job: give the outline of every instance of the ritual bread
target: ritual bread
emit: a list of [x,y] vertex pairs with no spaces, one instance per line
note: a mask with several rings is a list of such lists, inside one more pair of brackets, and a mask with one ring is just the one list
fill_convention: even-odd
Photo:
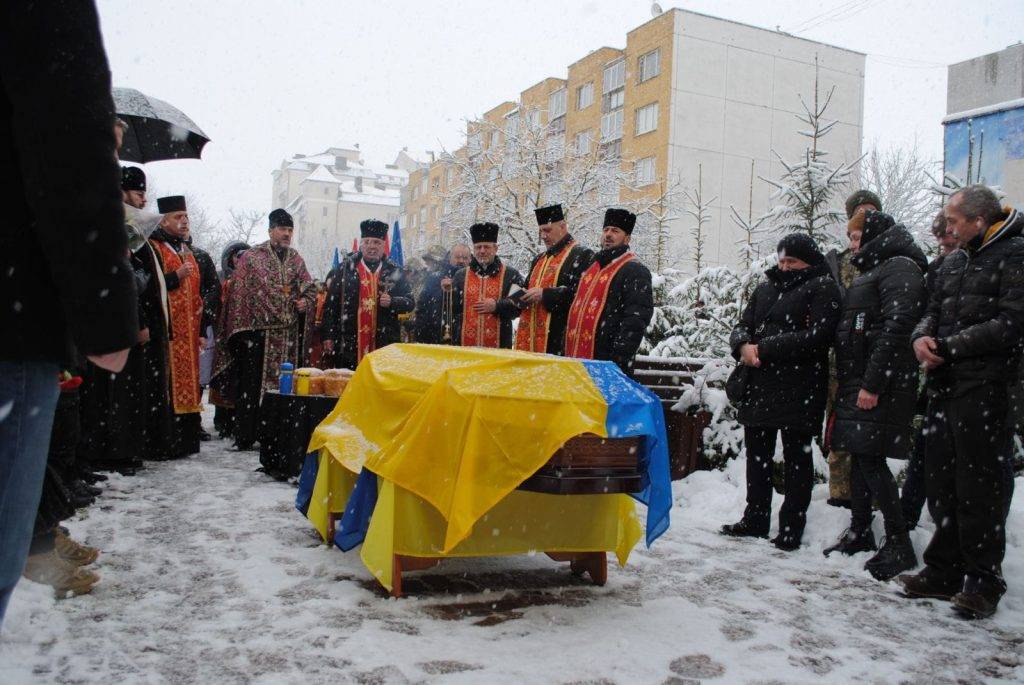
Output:
[[326,394],[324,388],[324,382],[325,376],[321,374],[311,376],[309,380],[309,395],[322,395]]
[[327,369],[322,377],[323,389],[323,394],[330,396],[339,397],[342,393],[350,380],[354,372],[348,369]]

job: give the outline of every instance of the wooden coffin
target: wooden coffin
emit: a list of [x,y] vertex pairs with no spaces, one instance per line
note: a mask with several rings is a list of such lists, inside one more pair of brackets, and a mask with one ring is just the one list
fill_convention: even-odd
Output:
[[550,494],[598,494],[631,493],[640,491],[641,476],[639,462],[643,437],[615,438],[602,438],[593,434],[584,434],[570,439],[549,460],[542,468],[521,484],[517,489]]

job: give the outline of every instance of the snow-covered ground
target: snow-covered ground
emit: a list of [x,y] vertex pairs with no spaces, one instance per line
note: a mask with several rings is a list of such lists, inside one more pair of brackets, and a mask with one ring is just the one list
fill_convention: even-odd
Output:
[[[820,552],[845,526],[847,513],[825,505],[825,486],[816,489],[803,549],[790,555],[775,550],[767,541],[729,540],[714,533],[720,524],[737,519],[743,507],[742,468],[737,462],[726,472],[701,472],[678,484],[672,529],[649,550],[637,549],[626,568],[610,567],[608,585],[599,589],[571,577],[567,568],[542,556],[453,562],[408,577],[408,598],[392,601],[377,590],[357,556],[323,546],[293,506],[295,488],[258,474],[256,454],[231,452],[225,442],[204,443],[201,455],[181,462],[156,463],[134,478],[112,477],[98,504],[69,524],[74,537],[104,550],[96,568],[103,579],[92,595],[56,602],[45,587],[23,581],[17,589],[0,642],[0,683],[104,682],[109,683],[517,683],[868,682],[971,683],[1024,681],[1024,478],[1019,480],[1009,527],[1010,547],[1004,568],[1011,587],[994,619],[966,623],[940,601],[907,601],[860,569],[867,556],[825,559]],[[929,521],[913,535],[919,553],[932,527]]]

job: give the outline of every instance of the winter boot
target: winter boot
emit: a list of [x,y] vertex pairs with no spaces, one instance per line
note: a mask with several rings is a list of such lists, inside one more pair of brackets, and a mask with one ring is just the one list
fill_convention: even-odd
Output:
[[864,568],[877,580],[888,581],[904,571],[914,568],[917,564],[916,554],[906,532],[903,532],[887,536],[880,550],[870,559],[866,563]]
[[957,594],[961,586],[961,580],[948,580],[940,577],[926,566],[922,571],[916,574],[906,574],[898,576],[897,581],[904,595],[910,598],[928,598],[949,601]]
[[57,553],[62,559],[75,566],[85,566],[94,563],[100,554],[99,550],[81,544],[75,541],[59,530],[55,534],[55,546]]
[[771,543],[779,550],[788,552],[797,550],[801,547],[801,542],[800,538],[793,535],[780,533],[779,535],[771,539]]
[[834,552],[839,552],[848,556],[865,551],[875,551],[877,548],[873,532],[871,528],[857,529],[851,526],[841,535],[835,544],[823,550],[823,554],[827,557]]
[[64,560],[54,550],[46,553],[29,556],[23,574],[27,579],[53,587],[57,599],[89,593],[92,588],[100,579],[98,575],[92,572],[73,565]]
[[720,530],[720,534],[732,537],[747,537],[768,538],[768,525],[760,526],[753,524],[745,519],[741,519],[738,523],[723,525]]
[[968,575],[965,579],[962,590],[953,596],[951,602],[955,611],[964,618],[973,619],[979,619],[991,617],[995,613],[1002,595],[1005,591],[1005,585],[1002,581],[994,582],[985,582],[975,577]]

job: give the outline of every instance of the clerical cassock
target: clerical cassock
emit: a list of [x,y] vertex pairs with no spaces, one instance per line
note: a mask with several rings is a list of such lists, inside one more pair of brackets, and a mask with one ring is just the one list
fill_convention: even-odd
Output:
[[470,227],[474,255],[468,267],[461,268],[453,278],[454,339],[458,345],[511,349],[513,345],[513,321],[519,316],[521,309],[515,293],[523,291],[525,281],[517,270],[503,263],[497,253],[499,227],[493,223],[477,223]]
[[525,308],[521,314],[514,348],[521,350],[562,355],[568,314],[582,274],[593,261],[594,253],[576,242],[566,228],[564,214],[560,204],[535,209],[535,213],[545,244],[550,243],[545,251],[537,255],[531,263],[527,289],[539,288],[542,292],[541,299]]
[[354,370],[363,357],[375,350],[401,341],[401,324],[398,315],[413,311],[415,301],[402,269],[384,255],[383,248],[389,225],[381,221],[370,219],[360,223],[361,245],[359,251],[349,254],[328,276],[328,291],[323,314],[324,339],[331,342],[334,365]]
[[633,360],[653,315],[653,294],[651,273],[630,249],[629,243],[637,217],[625,209],[611,208],[605,214],[602,248],[582,277],[568,315],[565,342],[565,355],[571,357],[614,361],[625,373],[630,374]]

